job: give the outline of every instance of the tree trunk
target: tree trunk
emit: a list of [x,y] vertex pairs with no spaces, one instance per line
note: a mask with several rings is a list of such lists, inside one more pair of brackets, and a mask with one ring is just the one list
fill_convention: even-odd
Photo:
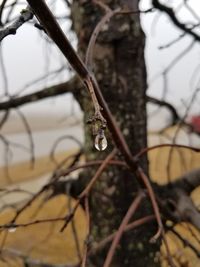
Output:
[[[144,60],[144,51],[145,37],[140,24],[140,18],[138,14],[117,14],[110,21],[103,26],[95,46],[94,53],[94,72],[104,96],[124,135],[133,154],[138,152],[147,145],[146,118],[146,103],[145,99],[146,87],[146,72]],[[126,171],[121,168],[112,168],[108,167],[97,184],[91,199],[92,234],[95,242],[98,242],[118,228],[121,221],[139,187],[134,176],[130,172]],[[112,267],[130,267],[159,266],[155,261],[155,253],[159,248],[159,244],[149,244],[149,239],[156,233],[155,225],[151,224],[146,227],[141,227],[137,230],[124,234],[112,263]],[[96,25],[106,12],[97,5],[93,4],[91,0],[79,0],[73,1],[72,10],[73,29],[77,33],[79,54],[84,58],[90,37]],[[89,127],[85,123],[85,145],[87,158],[91,159],[105,157],[105,153],[95,151]],[[86,121],[92,113],[94,109],[92,106],[90,98],[84,90],[77,96],[84,112]],[[137,10],[138,4],[133,4],[137,1],[122,0],[99,1],[104,2],[110,6],[113,10],[118,7],[122,7]],[[91,259],[94,266],[99,267],[103,265],[108,247],[106,249]],[[152,214],[152,210],[148,200],[145,201],[136,216],[139,217]],[[141,163],[143,168],[147,173],[148,169],[147,159],[144,156]],[[112,149],[112,140],[109,140],[108,148],[106,154]]]

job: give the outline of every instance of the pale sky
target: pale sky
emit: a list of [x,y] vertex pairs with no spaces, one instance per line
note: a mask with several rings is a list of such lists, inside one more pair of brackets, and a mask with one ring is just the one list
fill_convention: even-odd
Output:
[[[64,58],[55,46],[47,46],[37,29],[31,25],[24,25],[18,30],[16,35],[6,37],[2,43],[2,49],[5,66],[7,73],[9,93],[14,95],[28,83],[44,75],[47,69],[52,70],[57,69],[60,65],[60,61],[65,62]],[[175,28],[166,16],[163,15],[159,16],[153,13],[142,16],[142,25],[147,37],[145,54],[148,73],[148,79],[150,87],[148,91],[149,94],[158,97],[162,96],[163,83],[161,78],[152,81],[155,76],[166,68],[176,55],[182,51],[191,42],[191,38],[188,37],[168,49],[158,51],[158,47],[167,43],[180,35],[181,31]],[[190,80],[195,69],[200,63],[200,53],[199,44],[196,44],[189,54],[180,61],[173,69],[169,76],[169,86],[166,99],[172,102],[179,107],[179,111],[183,110],[183,100],[187,105],[190,100],[192,92],[195,90],[200,75],[198,71],[191,84]],[[70,94],[53,99],[49,99],[35,104],[24,106],[22,109],[28,117],[32,124],[33,130],[36,129],[33,122],[32,116],[40,118],[36,123],[41,123],[40,128],[45,127],[45,121],[50,124],[52,129],[57,129],[56,124],[60,126],[66,125],[65,120],[70,114],[72,108],[80,114],[78,107],[72,100]],[[62,128],[62,132],[58,131],[54,135],[51,131],[34,134],[34,139],[36,143],[36,154],[46,154],[50,153],[51,145],[60,134],[71,134],[75,133],[81,138],[82,135],[76,130],[71,132],[68,128]],[[45,85],[51,84],[51,81],[45,81],[45,83],[36,85],[34,88],[29,88],[23,93],[29,93],[35,90],[39,90]],[[19,118],[14,120],[15,124],[15,131],[25,131]],[[55,76],[54,83],[58,80],[64,81],[68,75],[66,69],[59,77]],[[181,10],[180,15],[185,21],[190,20],[190,16],[186,10]],[[27,155],[17,151],[14,160],[26,159]],[[159,120],[159,127],[162,124],[169,115],[163,117],[159,111],[160,118],[154,118],[154,122]],[[200,13],[200,1],[193,0],[192,3],[195,10]],[[149,1],[142,0],[142,9],[148,8]],[[200,112],[199,107],[199,100],[198,96],[194,112]],[[19,140],[23,145],[25,141],[24,136],[16,135]],[[4,82],[2,78],[2,74],[0,74],[0,87],[4,88]],[[70,35],[68,30],[70,26],[65,24],[65,29],[68,36]],[[72,35],[70,37],[75,45],[75,40]],[[171,3],[180,3],[180,1],[171,1]],[[60,6],[58,11],[62,10],[62,6]],[[1,88],[0,95],[3,93]],[[43,138],[41,142],[41,135]]]
[[[55,46],[47,46],[45,42],[40,35],[43,33],[38,33],[38,30],[31,25],[23,25],[18,31],[16,35],[6,37],[2,43],[2,48],[5,65],[8,77],[8,83],[9,91],[12,95],[24,87],[24,85],[40,76],[44,75],[47,67],[51,70],[58,68],[60,64],[60,60],[65,61],[61,54]],[[148,73],[149,88],[148,93],[157,97],[162,96],[163,81],[162,78],[155,79],[156,75],[164,70],[177,54],[181,52],[184,48],[188,46],[192,39],[189,37],[184,38],[182,41],[167,49],[159,51],[158,47],[167,43],[177,37],[182,32],[175,28],[165,15],[158,16],[157,14],[153,13],[142,15],[142,25],[147,37],[146,44],[146,61]],[[195,77],[192,84],[194,88],[191,87],[191,78],[200,61],[200,53],[199,46],[197,43],[188,55],[181,60],[173,69],[170,73],[168,81],[168,90],[166,99],[180,106],[183,100],[187,102],[195,88],[199,77],[199,72]],[[55,101],[53,99],[32,105],[28,109],[32,111],[40,110],[49,111],[49,105],[53,105]],[[65,111],[69,111],[71,100],[71,96],[63,96],[55,102],[59,101],[57,108],[63,111],[63,107],[65,107]],[[191,20],[191,16],[187,10],[181,9],[179,16],[185,21]],[[200,1],[192,0],[191,3],[195,11],[200,13]],[[143,0],[141,5],[144,10],[149,7],[149,0]],[[64,81],[67,76],[67,71],[63,71],[62,75],[56,78]],[[172,5],[179,5],[181,1],[170,1]],[[39,84],[34,89],[41,89],[43,85]],[[29,88],[25,93],[30,93],[33,89]],[[45,86],[52,83],[49,81],[45,81]],[[57,11],[62,11],[61,3]],[[66,32],[70,26],[69,24],[65,26]],[[0,84],[2,87],[3,81],[1,78]],[[57,81],[54,78],[54,83]]]

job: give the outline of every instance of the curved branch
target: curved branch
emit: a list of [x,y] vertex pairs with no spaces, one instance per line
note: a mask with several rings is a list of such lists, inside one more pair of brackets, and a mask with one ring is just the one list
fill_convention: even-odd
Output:
[[154,7],[162,12],[163,12],[168,15],[168,16],[174,24],[175,25],[180,29],[192,37],[197,41],[200,41],[200,36],[193,31],[192,30],[192,29],[187,27],[185,24],[180,22],[177,18],[172,8],[168,8],[170,7],[164,5],[158,0],[152,0],[152,3]]
[[171,104],[163,100],[158,99],[150,96],[147,96],[147,101],[154,104],[165,107],[169,110],[172,116],[172,121],[171,125],[175,125],[176,123],[180,121],[180,118],[177,112],[175,107]]
[[0,29],[0,43],[6,36],[11,35],[15,35],[17,31],[17,29],[23,25],[26,22],[33,18],[33,15],[30,9],[27,7],[26,9],[22,10],[20,15],[13,23],[8,26],[7,26],[2,29]]
[[[104,98],[95,78],[88,70],[86,66],[82,61],[73,48],[66,37],[64,33],[55,19],[52,13],[46,4],[45,1],[41,0],[34,1],[32,0],[27,0],[36,15],[44,27],[51,38],[59,48],[62,52],[65,57],[77,73],[81,79],[85,84],[90,93],[94,95],[98,102],[93,103],[96,111],[99,111],[99,116],[101,116],[100,107],[102,107],[101,111],[106,120],[114,141],[116,145],[124,157],[125,161],[130,166],[131,171],[135,173],[137,178],[143,187],[147,188],[148,193],[150,198],[157,221],[158,225],[158,229],[157,233],[155,237],[158,237],[161,232],[165,242],[164,231],[162,221],[160,215],[159,209],[154,192],[148,178],[138,163],[136,158],[134,158],[130,149],[121,131],[118,127],[114,118]],[[102,128],[105,124],[101,117]],[[99,110],[97,109],[95,104],[99,104]]]

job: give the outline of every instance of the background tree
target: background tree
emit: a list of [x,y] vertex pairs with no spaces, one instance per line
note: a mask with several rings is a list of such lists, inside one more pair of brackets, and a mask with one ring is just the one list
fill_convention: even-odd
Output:
[[[19,97],[12,97],[7,94],[8,100],[0,102],[0,110],[5,111],[1,124],[7,120],[10,108],[16,108],[24,104],[65,93],[72,92],[79,104],[84,114],[84,130],[85,134],[84,153],[87,162],[101,160],[99,169],[93,169],[82,173],[76,182],[59,182],[59,178],[63,176],[63,172],[56,172],[51,181],[41,189],[41,193],[53,187],[53,194],[66,193],[66,184],[69,185],[68,192],[79,200],[68,216],[63,218],[64,222],[63,231],[72,218],[79,204],[83,205],[90,223],[90,235],[82,258],[82,266],[86,266],[86,258],[90,266],[160,266],[157,255],[162,239],[166,247],[166,256],[169,266],[176,266],[170,252],[165,235],[164,225],[169,219],[175,223],[181,221],[189,221],[199,228],[199,213],[190,198],[190,194],[199,184],[199,170],[187,174],[176,182],[161,186],[149,180],[148,173],[147,151],[151,149],[147,145],[147,127],[146,102],[149,101],[168,108],[172,113],[173,119],[171,125],[179,122],[195,130],[185,122],[185,118],[180,118],[175,108],[167,102],[150,97],[146,95],[146,72],[144,60],[144,53],[145,37],[141,27],[139,5],[138,1],[81,1],[65,2],[67,7],[71,9],[72,28],[78,39],[78,53],[75,52],[50,11],[44,1],[35,1],[27,0],[30,7],[22,11],[20,16],[10,24],[4,24],[0,33],[0,40],[10,34],[14,34],[21,25],[32,18],[33,14],[37,17],[38,21],[35,26],[44,31],[59,48],[78,75],[66,82],[46,88],[36,92]],[[199,36],[195,29],[197,25],[188,25],[179,21],[173,9],[162,4],[158,1],[152,1],[152,7],[143,13],[151,12],[157,9],[167,14],[176,26],[180,28],[183,32],[180,38],[188,33],[195,41],[199,41]],[[10,223],[0,227],[7,228],[16,227],[16,219],[25,208],[21,207]],[[136,227],[129,224],[133,216],[138,222],[139,227],[135,230],[128,230]],[[94,142],[101,151],[106,145],[105,137],[108,141],[108,148],[103,152],[94,151]],[[75,158],[70,167],[76,166],[79,159],[80,153]],[[1,6],[1,14],[7,6],[5,0]],[[2,135],[2,140],[8,148],[8,141]],[[24,121],[32,143],[31,135],[25,119]],[[172,145],[167,145],[173,148],[178,146],[172,139]],[[181,146],[198,152],[198,148]],[[10,11],[15,6],[17,2],[12,2]],[[93,250],[94,242],[99,243],[100,250],[97,244]],[[190,244],[191,249],[197,253],[194,247]],[[116,231],[114,237],[109,235]],[[103,239],[105,245],[100,247]],[[10,20],[8,15],[6,23]],[[148,225],[144,224],[148,220]]]

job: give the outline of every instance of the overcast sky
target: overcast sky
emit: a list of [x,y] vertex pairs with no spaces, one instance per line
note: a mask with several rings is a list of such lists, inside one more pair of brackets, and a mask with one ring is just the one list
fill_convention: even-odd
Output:
[[[52,71],[60,66],[60,60],[64,62],[64,58],[55,46],[47,46],[37,29],[30,25],[25,25],[19,29],[16,35],[6,37],[2,43],[2,52],[8,79],[8,87],[11,94],[17,93],[24,85],[37,78],[42,76],[46,72],[47,68]],[[155,79],[168,65],[176,56],[180,52],[189,45],[192,40],[190,37],[186,37],[180,42],[165,50],[159,50],[158,47],[166,44],[175,38],[180,35],[181,31],[174,27],[167,17],[154,12],[154,13],[142,15],[142,25],[147,37],[146,44],[146,50],[145,54],[148,72],[149,94],[159,97],[163,95],[163,81],[162,76]],[[196,89],[196,85],[199,78],[199,72],[194,78],[191,84],[191,78],[200,61],[200,50],[197,43],[191,50],[172,70],[169,75],[168,82],[168,90],[166,95],[166,99],[180,106],[182,105],[183,100],[188,102],[192,92]],[[30,110],[45,109],[49,109],[46,103],[55,104],[55,100],[41,102],[37,105],[31,105]],[[62,109],[63,105],[69,109],[71,97],[68,95],[59,99],[58,109]],[[191,16],[186,9],[181,9],[178,16],[186,22],[191,20]],[[190,1],[194,10],[200,13],[200,1],[194,0]],[[148,0],[142,0],[141,9],[147,9],[150,5]],[[64,71],[59,77],[60,80],[65,80],[68,72]],[[63,25],[67,33],[70,27],[70,23]],[[166,1],[169,3],[179,5],[181,1]],[[62,3],[58,7],[57,12],[62,11]],[[1,89],[4,84],[3,79],[0,79]],[[41,89],[41,85],[39,84],[33,88]],[[50,84],[50,81],[45,81],[46,85]],[[25,93],[32,90],[30,87]],[[69,104],[66,106],[66,100]]]
[[[19,92],[26,84],[35,79],[44,75],[47,69],[53,70],[59,67],[61,61],[65,63],[65,59],[54,45],[48,46],[42,37],[40,31],[31,25],[26,24],[19,29],[16,35],[6,37],[2,43],[2,54],[7,75],[9,93],[13,95]],[[186,37],[180,42],[165,50],[159,50],[158,47],[164,45],[178,37],[182,32],[175,28],[165,15],[158,15],[158,13],[142,14],[142,22],[143,28],[146,34],[146,47],[145,54],[148,73],[148,81],[149,85],[148,94],[158,97],[163,96],[163,81],[162,76],[158,76],[182,50],[186,48],[193,39]],[[62,125],[66,125],[66,119],[69,115],[72,109],[80,113],[77,105],[75,104],[70,95],[67,95],[56,98],[42,101],[36,104],[28,105],[22,108],[29,116],[29,121],[34,134],[34,138],[36,154],[43,155],[50,153],[51,145],[62,134],[68,134],[70,130],[68,127],[63,128],[63,133],[60,129]],[[183,101],[187,104],[190,100],[192,94],[197,87],[197,82],[200,76],[198,71],[196,75],[192,75],[200,64],[200,50],[197,43],[193,48],[171,71],[168,78],[168,90],[166,94],[166,99],[177,105],[179,111],[183,110]],[[3,130],[14,127],[14,133],[25,130],[19,118],[14,120],[9,120],[11,126],[2,128]],[[44,86],[52,83],[51,79],[28,89],[22,93],[29,93],[35,90],[39,90]],[[179,13],[180,18],[186,22],[191,20],[191,16],[186,9],[181,9]],[[73,35],[69,31],[71,24],[67,23],[63,26],[68,36],[73,42],[75,46],[76,41]],[[161,112],[156,112],[160,117],[153,120],[156,125],[164,123],[166,118]],[[196,0],[190,0],[195,11],[200,12],[200,1]],[[68,74],[65,69],[60,76],[54,78],[54,84],[58,79],[62,81],[66,80]],[[5,82],[1,71],[0,76],[0,93],[2,97]],[[17,152],[14,161],[18,161],[27,158],[27,154],[19,153]],[[143,0],[140,8],[145,9],[149,7],[149,1]],[[196,99],[196,104],[193,112],[200,113],[198,96]],[[27,137],[16,135],[18,139],[14,139],[24,144]],[[69,134],[77,134],[80,139],[82,135],[76,129]],[[179,6],[180,1],[166,1]],[[38,128],[40,131],[48,128],[48,131],[37,134]],[[60,3],[57,13],[62,12],[62,6]],[[57,122],[60,127],[55,127]],[[0,158],[0,164],[4,161]],[[50,127],[54,132],[49,131]],[[64,149],[63,143],[61,148]],[[0,67],[2,71],[2,63]]]

